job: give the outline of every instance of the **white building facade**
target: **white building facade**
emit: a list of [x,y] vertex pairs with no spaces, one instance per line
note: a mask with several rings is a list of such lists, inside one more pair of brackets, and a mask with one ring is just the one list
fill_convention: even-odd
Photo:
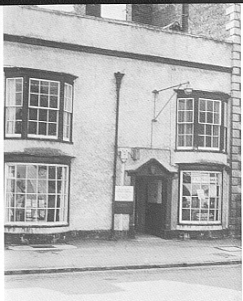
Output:
[[[48,10],[38,7],[13,6],[4,8],[4,62],[5,84],[5,232],[8,237],[35,236],[61,237],[68,234],[74,235],[108,237],[112,235],[132,235],[139,233],[147,233],[163,237],[176,237],[182,233],[197,235],[227,234],[229,225],[230,187],[230,135],[231,81],[232,71],[231,60],[232,44],[190,35],[185,33],[165,30],[154,26],[77,14]],[[189,94],[184,88],[192,88]]]

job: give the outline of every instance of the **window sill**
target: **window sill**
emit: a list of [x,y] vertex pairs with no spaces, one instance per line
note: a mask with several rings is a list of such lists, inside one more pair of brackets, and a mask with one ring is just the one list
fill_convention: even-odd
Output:
[[178,152],[196,152],[194,153],[199,152],[203,152],[210,153],[208,152],[219,153],[227,155],[225,154],[228,154],[224,151],[215,149],[201,149],[197,148],[199,149],[193,148],[195,149],[191,148],[186,148],[182,149],[184,148],[178,149],[178,148],[173,151]]
[[199,231],[216,230],[222,230],[223,228],[221,224],[204,224],[206,225],[198,224],[199,225],[193,224],[183,224],[185,225],[179,224],[181,225],[177,225],[176,230],[180,230],[193,231]]
[[15,137],[17,136],[13,137],[5,136],[4,140],[29,140],[42,141],[55,142],[60,143],[71,144],[75,144],[71,141],[62,140],[54,139],[45,138],[31,137],[25,138],[19,137]]
[[62,222],[58,223],[57,222],[41,223],[34,223],[20,222],[16,222],[14,223],[7,223],[3,226],[6,227],[10,228],[15,227],[20,227],[35,228],[39,228],[62,227],[66,227],[70,225],[66,222]]

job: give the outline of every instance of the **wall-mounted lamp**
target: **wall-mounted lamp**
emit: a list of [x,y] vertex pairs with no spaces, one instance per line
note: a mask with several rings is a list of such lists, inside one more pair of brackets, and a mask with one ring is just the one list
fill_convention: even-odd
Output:
[[151,122],[151,149],[153,145],[153,125],[156,121],[157,123],[157,119],[161,113],[173,97],[175,95],[176,91],[175,91],[167,101],[159,112],[160,113],[156,114],[156,104],[157,98],[159,93],[163,91],[175,88],[179,89],[181,86],[185,86],[184,91],[184,92],[186,95],[190,95],[191,94],[193,90],[191,86],[189,81],[182,83],[164,88],[159,90],[153,90],[152,92],[154,95],[154,114],[153,118]]

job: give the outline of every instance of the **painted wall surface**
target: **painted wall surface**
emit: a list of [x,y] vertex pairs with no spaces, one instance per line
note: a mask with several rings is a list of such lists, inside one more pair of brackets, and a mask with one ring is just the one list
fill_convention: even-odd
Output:
[[[187,163],[188,154],[184,152],[175,154],[176,94],[160,116],[154,127],[153,146],[151,150],[151,121],[153,117],[153,90],[189,81],[195,90],[230,92],[230,73],[175,66],[165,64],[79,52],[9,42],[5,42],[4,59],[4,66],[14,66],[69,73],[77,76],[74,85],[73,144],[62,144],[57,142],[5,140],[5,152],[22,151],[29,147],[47,147],[60,149],[65,153],[76,158],[72,159],[70,187],[70,230],[108,230],[111,226],[111,211],[116,99],[116,89],[114,73],[119,71],[125,74],[121,86],[120,102],[119,147],[140,148],[140,160],[134,161],[130,157],[125,166],[126,170],[135,169],[154,157],[170,171],[177,171],[176,163]],[[15,7],[5,9],[4,29],[5,33],[98,47],[163,56],[230,67],[230,45],[187,35],[165,32],[142,26],[112,22],[67,14],[53,13],[35,9],[27,9]],[[200,162],[201,158],[222,164],[227,164],[227,156],[223,154],[201,153],[190,153],[190,162]],[[174,180],[172,186],[172,205],[176,207],[171,212],[174,227],[178,199],[177,180]],[[157,113],[174,91],[170,90],[160,94],[157,103]]]

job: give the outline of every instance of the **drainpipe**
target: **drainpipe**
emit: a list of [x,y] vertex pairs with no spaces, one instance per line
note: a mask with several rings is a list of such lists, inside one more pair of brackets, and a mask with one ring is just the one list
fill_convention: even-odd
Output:
[[188,27],[189,11],[189,4],[182,4],[182,31],[184,32],[188,32]]
[[114,217],[115,201],[115,197],[116,177],[116,168],[117,164],[118,146],[118,136],[119,116],[119,110],[120,92],[121,82],[124,75],[123,73],[117,72],[118,73],[114,73],[114,74],[116,81],[116,118],[115,133],[114,152],[114,156],[113,175],[113,180],[112,199],[112,216],[111,235],[111,239],[115,238],[114,237]]

